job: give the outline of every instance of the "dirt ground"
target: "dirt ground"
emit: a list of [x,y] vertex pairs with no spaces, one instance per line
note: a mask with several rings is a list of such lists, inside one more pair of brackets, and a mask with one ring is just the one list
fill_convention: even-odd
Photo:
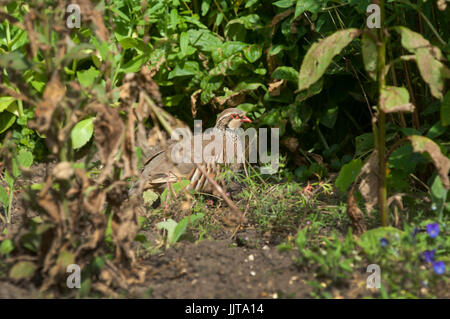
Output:
[[[144,261],[155,269],[151,277],[142,285],[134,287],[128,292],[119,296],[127,298],[185,298],[189,299],[204,298],[228,298],[232,299],[239,298],[251,299],[256,298],[310,298],[312,289],[306,282],[314,278],[312,273],[303,272],[295,262],[295,252],[278,252],[276,247],[265,246],[261,249],[251,249],[244,247],[230,247],[230,242],[222,241],[205,240],[198,243],[181,243],[161,254],[152,256]],[[41,298],[42,296],[34,286],[27,283],[16,284],[6,280],[0,280],[0,298]],[[334,298],[359,298],[370,293],[363,288],[366,279],[361,275],[356,278],[351,284],[345,287],[331,288],[331,292]]]
[[[297,253],[295,249],[287,252],[278,252],[277,243],[267,239],[250,229],[244,229],[231,239],[232,232],[225,230],[215,238],[197,242],[183,241],[159,253],[147,255],[142,262],[154,270],[143,285],[132,287],[128,292],[118,291],[118,296],[126,298],[311,298],[312,287],[307,282],[316,279],[314,272],[306,270],[296,263]],[[42,298],[50,295],[42,295],[31,282],[12,282],[4,276],[0,280],[0,298]],[[360,298],[371,294],[365,287],[366,275],[357,273],[352,281],[341,287],[328,287],[326,282],[321,283],[323,289],[328,291],[333,298]],[[46,164],[40,164],[32,169],[29,176],[25,175],[18,182],[18,186],[33,183],[42,183],[45,177]],[[19,195],[14,197],[11,232],[17,231],[22,224],[25,211]],[[142,232],[151,242],[158,236],[155,228]],[[54,292],[50,297],[64,298],[64,294]],[[242,244],[242,238],[246,238],[247,244]],[[249,244],[256,241],[260,244],[256,245]]]

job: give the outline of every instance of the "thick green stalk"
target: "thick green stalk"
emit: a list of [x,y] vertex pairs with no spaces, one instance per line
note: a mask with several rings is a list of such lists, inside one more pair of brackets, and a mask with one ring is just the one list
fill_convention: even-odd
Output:
[[377,67],[378,89],[379,100],[378,107],[378,143],[377,143],[379,163],[379,179],[378,202],[380,211],[381,223],[382,226],[388,226],[389,222],[387,202],[386,178],[385,145],[385,114],[380,107],[381,93],[385,86],[386,52],[386,38],[384,26],[385,19],[384,0],[379,0],[380,10],[380,16],[381,26],[379,30],[378,56]]

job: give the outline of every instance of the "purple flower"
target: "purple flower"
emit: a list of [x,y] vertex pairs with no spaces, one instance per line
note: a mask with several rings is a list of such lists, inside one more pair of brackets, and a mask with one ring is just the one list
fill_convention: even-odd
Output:
[[435,259],[435,251],[434,249],[432,250],[425,250],[425,251],[421,253],[421,255],[425,260],[426,262],[430,263],[434,261]]
[[433,268],[436,274],[441,275],[445,272],[445,265],[443,261],[433,262]]
[[307,223],[305,224],[310,225],[311,222],[309,220],[305,222]]
[[382,238],[381,237],[380,242],[381,247],[386,247],[389,243],[389,242],[386,238]]
[[428,224],[426,227],[427,232],[431,238],[434,238],[438,236],[440,231],[439,224],[437,223],[431,223],[433,224]]

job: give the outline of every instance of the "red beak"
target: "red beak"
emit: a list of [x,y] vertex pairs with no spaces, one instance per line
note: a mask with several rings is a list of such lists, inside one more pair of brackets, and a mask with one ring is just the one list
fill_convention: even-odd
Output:
[[243,115],[241,119],[241,122],[248,123],[252,123],[251,119],[250,119],[244,115]]

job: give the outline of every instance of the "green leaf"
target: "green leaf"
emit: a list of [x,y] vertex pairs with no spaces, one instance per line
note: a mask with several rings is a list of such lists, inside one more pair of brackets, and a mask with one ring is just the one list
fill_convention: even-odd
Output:
[[423,156],[414,152],[410,144],[405,144],[393,151],[388,160],[389,166],[391,168],[398,169],[403,171],[409,174],[414,172],[415,167],[420,163],[425,161]]
[[440,121],[439,121],[430,128],[425,136],[431,139],[434,139],[440,136],[446,132],[447,128],[446,128],[443,126],[442,125]]
[[[114,6],[109,6],[108,9],[112,11],[112,12],[116,14],[127,22],[130,22],[130,18],[123,12],[119,9]],[[120,38],[116,36],[119,41],[120,41],[121,37]]]
[[295,19],[301,14],[306,11],[309,11],[313,13],[317,13],[320,9],[322,4],[321,1],[317,0],[297,0],[296,5],[294,19]]
[[71,132],[72,146],[73,149],[78,149],[85,145],[91,138],[93,134],[94,126],[93,122],[94,122],[95,117],[91,117],[81,121],[77,123],[74,127]]
[[410,112],[414,111],[414,105],[410,103],[409,98],[409,94],[407,89],[402,87],[387,86],[381,89],[380,103],[380,107],[385,113],[402,112]]
[[269,50],[268,53],[269,56],[273,56],[278,54],[282,51],[287,50],[291,49],[290,48],[282,44],[275,44],[277,45],[272,45]]
[[0,112],[2,112],[7,109],[10,105],[11,104],[15,101],[15,98],[14,98],[10,96],[3,96],[5,97],[0,97]]
[[259,0],[248,0],[250,1],[246,1],[245,6],[245,8],[248,8],[259,2]]
[[31,85],[32,85],[34,89],[40,93],[42,93],[45,87],[46,83],[42,81],[31,81]]
[[5,171],[5,180],[7,183],[10,189],[12,189],[14,185],[15,180],[13,179],[15,178],[11,177],[9,173],[7,172],[9,171]]
[[[16,177],[19,177],[21,173],[21,171],[17,162],[17,159],[15,158],[13,158],[12,163],[12,173],[14,180],[18,178]],[[12,189],[12,186],[11,187]]]
[[79,291],[80,295],[80,297],[85,298],[83,297],[88,297],[91,290],[92,280],[89,278],[87,278],[82,281],[81,286]]
[[144,54],[139,54],[126,63],[121,69],[122,72],[127,73],[133,73],[138,72],[143,64],[147,62],[148,58],[148,56]]
[[220,12],[219,12],[216,17],[215,25],[216,24],[218,26],[220,26],[223,20],[224,16],[224,14]]
[[[63,59],[64,64],[67,65],[74,59],[81,60],[88,58],[91,55],[95,48],[96,47],[91,44],[83,43],[72,46],[65,55]],[[38,79],[42,81],[44,79]]]
[[377,65],[378,49],[375,40],[377,36],[372,30],[367,29],[362,35],[361,44],[362,53],[364,65],[366,71],[372,80],[376,81],[377,77]]
[[261,83],[257,83],[242,81],[235,87],[234,91],[253,91],[259,88],[263,88],[266,92],[267,90],[267,88]]
[[353,182],[356,178],[359,173],[360,172],[363,165],[361,159],[355,159],[342,166],[342,168],[335,183],[338,188],[344,193]]
[[14,246],[12,241],[9,239],[4,239],[0,245],[0,255],[7,255],[14,250]]
[[216,51],[217,52],[212,53],[213,60],[217,63],[225,60],[240,52],[249,47],[248,44],[238,41],[229,41],[225,43]]
[[[182,190],[182,189],[187,187],[187,186],[190,182],[190,180],[184,179],[180,182],[177,182],[173,184],[172,183],[172,188],[175,193],[177,193]],[[168,188],[167,188],[162,192],[161,197],[161,202],[165,202],[167,197],[169,193]]]
[[154,192],[150,190],[146,190],[148,191],[143,192],[143,199],[145,204],[149,206],[150,206],[158,199],[159,195]]
[[165,229],[167,232],[167,243],[170,245],[176,243],[185,232],[189,223],[193,224],[196,221],[200,219],[204,216],[201,212],[200,214],[188,216],[184,218],[178,223],[172,219],[168,219],[167,221],[161,222],[157,224],[157,229]]
[[431,189],[431,194],[432,204],[433,202],[432,210],[436,211],[438,216],[441,221],[442,218],[446,200],[447,198],[448,191],[443,185],[441,180],[438,175],[434,179]]
[[168,74],[168,79],[172,79],[176,77],[196,75],[198,71],[199,73],[199,67],[198,62],[194,61],[186,61],[186,62],[175,65],[177,66]]
[[373,133],[365,133],[361,135],[356,137],[355,141],[356,145],[355,150],[355,156],[358,157],[368,152],[374,148],[374,138]]
[[211,2],[213,0],[203,0],[201,3],[201,15],[204,16],[207,14],[210,8]]
[[185,232],[189,223],[192,224],[205,216],[201,213],[198,214],[185,217],[177,224],[174,230],[172,241],[172,243],[176,243],[179,239]]
[[121,39],[119,42],[124,49],[129,49],[133,48],[138,50],[142,52],[148,51],[149,47],[149,46],[144,43],[142,39],[129,37],[128,37]]
[[0,187],[0,201],[3,205],[4,208],[8,206],[9,200],[9,196],[6,190],[1,186]]
[[360,30],[352,28],[354,29],[347,29],[335,32],[330,36],[313,44],[308,51],[304,59],[303,60],[299,74],[299,91],[306,89],[319,80],[325,72],[334,57],[338,54],[356,37],[360,34]]
[[27,168],[31,166],[33,162],[33,158],[34,160],[32,153],[26,150],[23,149],[19,151],[17,159],[18,159],[18,163],[21,167],[25,167]]
[[189,45],[189,36],[187,32],[182,32],[180,36],[180,49],[184,57],[187,54]]
[[307,231],[301,230],[300,230],[297,235],[296,238],[296,244],[299,250],[299,252],[302,252],[305,246],[307,241],[306,232]]
[[274,70],[271,76],[275,79],[284,80],[290,81],[296,83],[298,82],[298,73],[294,68],[286,66],[280,66]]
[[255,62],[261,57],[262,53],[262,47],[258,45],[252,45],[245,49],[244,50],[244,54],[248,61],[251,63]]
[[253,111],[255,108],[256,110],[257,105],[255,104],[248,103],[244,103],[239,105],[235,108],[237,108],[247,113]]
[[[6,110],[7,111],[13,114],[20,119],[21,114],[19,113],[19,109],[17,101],[15,101],[9,105]],[[18,124],[24,126],[26,126],[26,124],[21,124],[18,120]],[[24,119],[23,117],[22,119]],[[25,120],[26,122],[26,119]]]
[[63,250],[59,253],[59,255],[56,262],[61,268],[62,269],[65,271],[68,265],[76,263],[75,262],[75,255],[69,251]]
[[219,89],[221,86],[223,82],[223,77],[221,76],[206,76],[201,80],[200,87],[201,89],[207,91],[211,91],[211,92]]
[[273,5],[278,7],[281,8],[288,8],[294,5],[295,0],[280,0],[275,2],[274,1]]
[[319,121],[320,121],[321,124],[331,129],[334,127],[337,119],[338,113],[338,107],[333,107],[327,109],[324,115],[321,116]]
[[34,263],[27,261],[23,261],[16,263],[11,269],[9,275],[10,278],[15,280],[26,279],[27,279],[33,276],[35,271],[36,271],[37,267]]
[[29,60],[25,58],[25,57],[21,52],[15,51],[16,52],[8,53],[0,55],[0,67],[5,68],[11,68],[17,71],[24,71],[32,68],[32,65]]
[[441,109],[441,121],[443,126],[448,126],[450,123],[450,91],[446,93],[442,102]]
[[13,114],[9,112],[3,112],[1,113],[0,114],[0,134],[4,132],[13,125],[16,119],[16,116]]
[[199,21],[199,17],[196,13],[193,17],[189,16],[183,16],[183,20],[186,22],[193,24],[196,26],[200,29],[207,29],[207,27]]
[[162,230],[160,229],[165,229],[167,232],[167,241],[170,245],[171,244],[173,243],[174,231],[177,225],[177,222],[172,219],[168,219],[168,220],[163,222],[159,222],[157,225],[157,229]]
[[246,16],[242,16],[236,19],[230,20],[227,24],[225,28],[225,37],[235,40],[241,40],[241,41],[245,40],[245,36],[246,32],[245,30],[255,30],[262,27],[261,21],[260,17],[256,14],[251,14]]
[[184,93],[171,96],[163,97],[163,103],[166,107],[170,107],[178,105],[185,97]]
[[261,75],[265,75],[267,72],[268,71],[264,68],[256,68],[258,69],[254,69],[253,72],[256,74]]
[[288,112],[289,120],[294,131],[298,133],[301,131],[303,123],[302,119],[300,116],[299,108],[298,107],[296,103],[293,103],[288,106]]
[[221,46],[222,42],[215,33],[208,30],[195,30],[191,29],[187,31],[189,37],[189,41],[191,45],[197,48],[202,51],[213,52],[217,50],[217,48]]
[[88,70],[82,71],[78,71],[77,74],[77,78],[80,84],[84,86],[89,87],[93,85],[95,80],[100,73],[98,70],[91,66]]

